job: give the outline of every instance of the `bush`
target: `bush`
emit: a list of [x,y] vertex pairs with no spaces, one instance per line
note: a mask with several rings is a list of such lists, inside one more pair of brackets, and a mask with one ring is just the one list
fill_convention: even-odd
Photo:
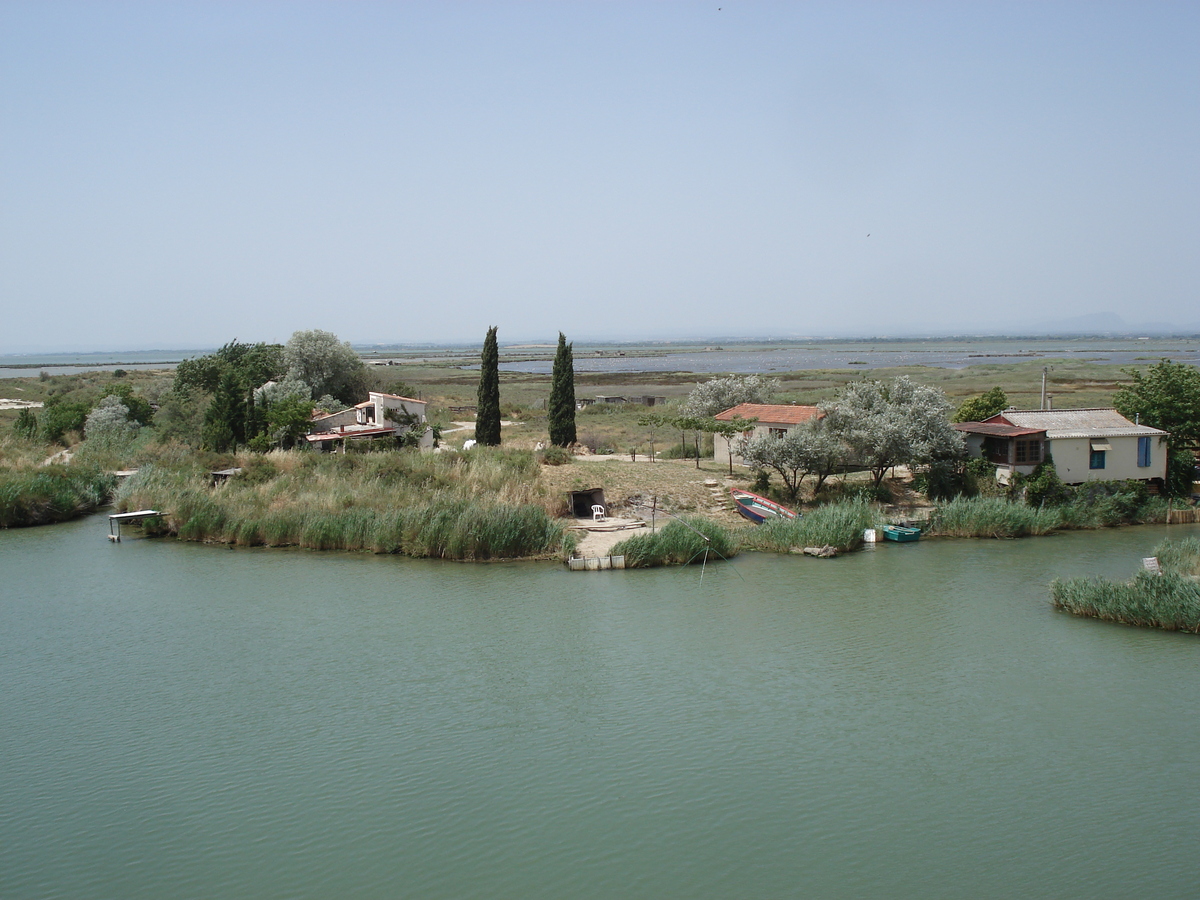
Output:
[[1016,487],[1024,487],[1026,503],[1031,506],[1053,506],[1063,504],[1071,498],[1071,489],[1062,482],[1057,473],[1051,456],[1048,452],[1044,459],[1026,479],[1017,475]]
[[619,543],[610,551],[612,555],[624,555],[626,568],[653,567],[667,565],[685,565],[715,558],[730,558],[738,552],[733,535],[721,525],[705,519],[690,517],[681,520],[672,521],[656,533],[639,535]]
[[539,452],[538,459],[544,465],[555,466],[573,463],[573,457],[569,450],[563,447],[552,445]]

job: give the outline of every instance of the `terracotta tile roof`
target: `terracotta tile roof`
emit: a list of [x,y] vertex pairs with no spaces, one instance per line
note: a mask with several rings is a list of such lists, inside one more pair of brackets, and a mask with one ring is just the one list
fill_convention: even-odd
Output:
[[779,405],[743,403],[717,414],[714,418],[720,421],[729,421],[737,417],[745,419],[756,418],[760,424],[796,425],[820,416],[817,406]]

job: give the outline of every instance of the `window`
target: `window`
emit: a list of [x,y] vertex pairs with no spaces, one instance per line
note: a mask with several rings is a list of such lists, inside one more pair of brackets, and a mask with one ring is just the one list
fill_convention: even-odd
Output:
[[1040,463],[1042,461],[1041,452],[1041,442],[1037,440],[1019,440],[1015,442],[1015,463],[1019,465],[1031,465]]
[[1137,466],[1142,468],[1151,466],[1151,438],[1148,436],[1142,436],[1138,438],[1138,455]]
[[1105,468],[1105,459],[1106,451],[1092,449],[1090,455],[1090,469],[1094,470],[1103,469]]

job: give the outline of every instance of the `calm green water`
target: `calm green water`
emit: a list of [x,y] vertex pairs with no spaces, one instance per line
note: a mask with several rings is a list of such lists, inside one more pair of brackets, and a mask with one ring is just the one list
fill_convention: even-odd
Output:
[[926,542],[825,561],[752,555],[708,570],[701,586],[697,569],[574,574],[550,565],[458,565],[366,556],[222,549],[139,539],[109,546],[102,517],[49,528],[0,533],[0,898],[132,898],[995,897],[1164,898],[1197,896],[1200,639],[1070,619],[1049,609],[1045,585],[1055,574],[1128,574],[1166,528],[1130,529],[1015,542]]

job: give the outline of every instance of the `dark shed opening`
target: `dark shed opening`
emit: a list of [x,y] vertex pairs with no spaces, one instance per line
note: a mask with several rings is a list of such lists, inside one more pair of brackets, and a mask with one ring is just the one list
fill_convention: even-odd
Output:
[[604,507],[607,513],[607,507],[604,496],[603,488],[594,488],[568,492],[569,507],[573,515],[578,518],[590,518],[592,514],[592,505],[598,505]]

